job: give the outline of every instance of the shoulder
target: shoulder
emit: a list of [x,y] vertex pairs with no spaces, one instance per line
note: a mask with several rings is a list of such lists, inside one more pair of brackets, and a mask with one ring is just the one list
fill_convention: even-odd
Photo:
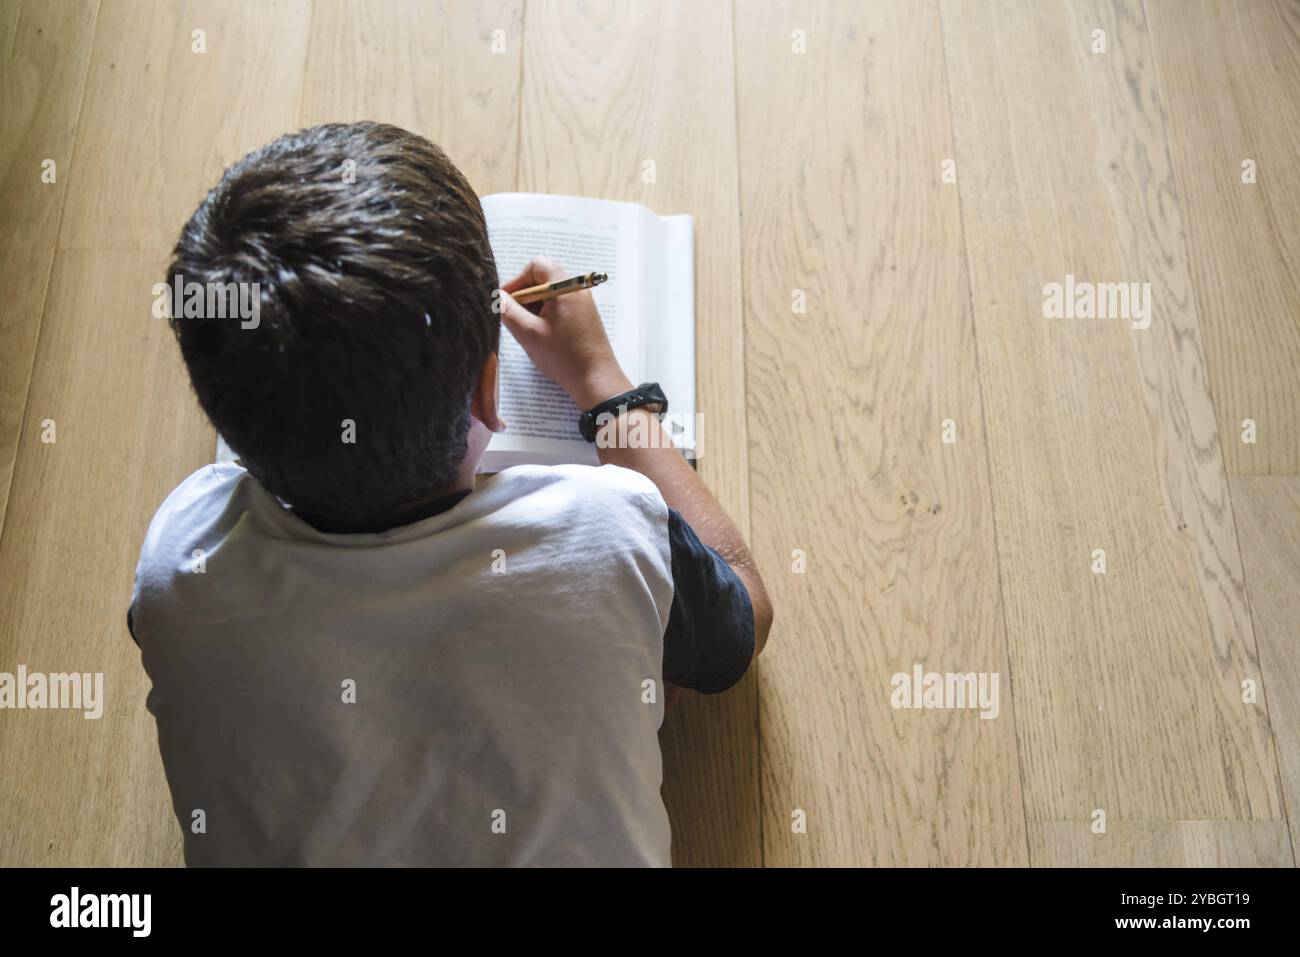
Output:
[[497,499],[491,506],[495,521],[514,527],[527,526],[544,533],[553,546],[564,549],[571,564],[606,561],[615,554],[655,569],[658,576],[670,578],[669,510],[655,484],[640,473],[612,465],[518,466],[499,473],[482,490]]
[[520,466],[505,470],[490,480],[493,493],[518,500],[526,500],[531,506],[593,521],[637,519],[651,524],[667,534],[668,509],[655,484],[641,473],[614,465],[589,466],[581,465]]
[[242,467],[229,463],[204,466],[186,478],[166,497],[151,520],[141,552],[142,565],[163,555],[173,558],[188,544],[208,539],[208,533],[232,515],[231,503],[244,495],[253,479]]
[[658,494],[654,483],[640,472],[614,465],[570,465],[521,465],[506,469],[496,475],[492,481],[507,483],[516,488],[566,487],[576,489],[642,494]]
[[254,481],[242,467],[232,464],[206,465],[190,475],[169,494],[153,516],[140,551],[127,626],[138,641],[142,632],[131,624],[150,619],[156,608],[174,598],[178,582],[190,577],[196,559],[213,550],[246,509],[249,487]]

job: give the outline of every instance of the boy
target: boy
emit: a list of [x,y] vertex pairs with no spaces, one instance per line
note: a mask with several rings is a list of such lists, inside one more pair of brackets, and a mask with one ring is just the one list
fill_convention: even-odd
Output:
[[[199,403],[243,463],[200,468],[168,497],[151,523],[141,555],[128,623],[152,682],[149,704],[190,865],[669,865],[658,736],[666,683],[715,694],[738,682],[764,643],[773,616],[760,578],[737,531],[682,457],[670,448],[600,448],[601,467],[512,467],[475,488],[476,465],[492,433],[504,429],[496,407],[500,319],[538,365],[585,411],[633,389],[612,353],[590,293],[572,293],[531,312],[509,298],[509,291],[564,276],[558,265],[538,260],[501,290],[478,198],[442,151],[422,138],[389,125],[324,125],[284,137],[236,162],[195,211],[175,249],[167,284],[257,284],[258,321],[194,316],[173,303],[173,327]],[[659,406],[642,397],[620,416],[653,430]]]

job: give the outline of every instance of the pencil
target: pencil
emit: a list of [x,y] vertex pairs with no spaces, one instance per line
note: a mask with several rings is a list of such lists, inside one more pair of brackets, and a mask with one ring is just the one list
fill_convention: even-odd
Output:
[[520,290],[510,295],[514,300],[522,305],[545,301],[568,293],[591,288],[608,280],[607,274],[602,272],[592,272],[549,283],[540,284]]

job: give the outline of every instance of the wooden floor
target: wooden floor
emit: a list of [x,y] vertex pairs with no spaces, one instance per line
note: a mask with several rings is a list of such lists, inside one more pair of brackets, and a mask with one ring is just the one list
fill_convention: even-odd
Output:
[[[482,193],[518,189],[636,200],[664,213],[691,211],[697,220],[699,395],[707,432],[701,471],[751,539],[777,607],[777,626],[757,674],[720,699],[688,698],[662,736],[676,862],[691,865],[1294,864],[1300,832],[1300,7],[1296,0],[705,0],[604,2],[471,0],[0,0],[0,280],[0,671],[104,671],[109,705],[100,722],[61,712],[0,712],[0,864],[178,864],[181,849],[144,700],[148,685],[123,623],[136,556],[149,516],[167,492],[213,449],[165,324],[150,317],[151,292],[182,222],[227,163],[279,133],[326,120],[384,119],[441,143]],[[1000,674],[1000,713],[892,708],[891,677],[920,663],[927,671]],[[1151,321],[1044,318],[1044,285],[1078,281],[1150,283]]]

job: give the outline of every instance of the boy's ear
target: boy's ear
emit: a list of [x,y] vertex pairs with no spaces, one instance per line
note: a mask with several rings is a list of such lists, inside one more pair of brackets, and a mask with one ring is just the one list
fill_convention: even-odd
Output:
[[498,353],[494,349],[485,361],[476,387],[471,399],[471,414],[492,432],[497,433],[505,431],[507,425],[499,418],[499,364]]

